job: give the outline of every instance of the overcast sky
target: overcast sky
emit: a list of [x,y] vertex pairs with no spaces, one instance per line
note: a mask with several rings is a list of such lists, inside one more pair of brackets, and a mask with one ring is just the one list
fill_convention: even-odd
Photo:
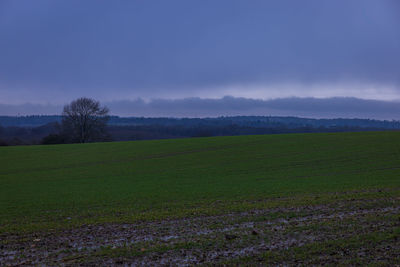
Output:
[[353,97],[366,99],[400,101],[400,0],[279,0],[273,1],[241,0],[123,1],[23,0],[15,1],[0,0],[0,104],[20,104],[24,103],[62,105],[80,96],[85,96],[108,102],[112,101],[144,99],[179,99],[197,97],[210,99],[228,96],[256,99],[268,99],[292,97]]

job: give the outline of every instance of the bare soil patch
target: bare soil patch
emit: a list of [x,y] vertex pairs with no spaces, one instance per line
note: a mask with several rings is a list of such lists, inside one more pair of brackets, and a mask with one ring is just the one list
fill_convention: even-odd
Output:
[[[215,216],[204,216],[173,220],[168,220],[127,224],[114,224],[86,225],[73,229],[43,232],[23,235],[11,234],[2,234],[0,245],[0,265],[7,266],[44,264],[49,265],[116,265],[120,264],[139,265],[177,265],[182,266],[198,264],[223,264],[227,261],[248,257],[258,259],[265,265],[265,253],[270,252],[280,254],[293,248],[338,239],[344,240],[373,233],[395,233],[400,225],[400,207],[398,198],[360,199],[353,201],[340,201],[327,205],[314,205],[300,207],[251,210],[246,212],[222,214]],[[390,262],[395,259],[393,253],[400,253],[400,242],[394,241],[388,245],[391,251],[376,252],[378,256]],[[361,243],[355,249],[362,254],[370,248],[371,244]],[[321,252],[322,257],[329,259],[330,256]],[[339,258],[339,264],[349,257]],[[338,259],[337,255],[333,254],[333,258]],[[295,262],[285,262],[290,265]]]

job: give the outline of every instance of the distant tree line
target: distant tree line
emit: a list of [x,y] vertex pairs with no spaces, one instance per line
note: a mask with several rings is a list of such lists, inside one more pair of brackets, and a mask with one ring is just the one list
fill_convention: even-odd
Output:
[[0,126],[0,146],[13,145],[23,145],[40,144],[43,138],[50,134],[58,133],[60,128],[60,124],[56,122],[53,122],[37,127],[22,127],[12,126],[4,127]]
[[[270,127],[262,127],[242,126],[234,124],[230,125],[212,125],[202,124],[185,126],[183,125],[162,125],[157,124],[153,125],[106,125],[106,134],[96,141],[119,141],[142,140],[174,138],[197,137],[224,136],[233,135],[268,134],[293,133],[331,132],[361,131],[384,130],[381,128],[372,128],[344,126],[320,127],[305,126],[294,128],[284,124],[274,125]],[[56,122],[37,127],[0,127],[0,145],[18,145],[41,144],[52,144],[69,143],[73,141],[67,140],[60,132],[62,128],[62,124]]]
[[[206,118],[156,118],[134,117],[128,117],[108,116],[108,125],[128,126],[147,125],[180,126],[195,126],[199,125],[210,126],[226,126],[233,125],[266,128],[277,127],[284,125],[289,128],[297,128],[305,126],[316,127],[350,127],[371,128],[394,129],[400,129],[400,121],[390,120],[353,119],[316,119],[293,117],[265,116],[238,116],[228,117]],[[56,122],[62,123],[62,115],[33,115],[29,116],[0,116],[0,124],[4,127],[10,126],[29,127],[35,127],[42,126],[49,123]]]
[[328,132],[362,131],[381,130],[400,130],[400,121],[385,121],[362,119],[314,119],[291,117],[253,116],[243,116],[208,118],[149,118],[137,117],[123,118],[115,116],[109,116],[109,111],[107,107],[102,106],[99,102],[89,98],[79,98],[64,107],[62,115],[46,116],[20,116],[16,117],[0,116],[0,146],[11,145],[80,143],[104,141],[140,140],[153,139],[218,136],[262,134],[297,133]]

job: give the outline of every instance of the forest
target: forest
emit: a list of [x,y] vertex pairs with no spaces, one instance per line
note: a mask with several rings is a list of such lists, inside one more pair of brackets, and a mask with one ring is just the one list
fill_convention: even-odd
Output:
[[[242,116],[207,118],[161,118],[127,117],[110,116],[107,126],[108,135],[99,141],[120,141],[199,137],[265,134],[294,133],[329,132],[346,132],[388,130],[400,130],[400,121],[357,119],[347,119],[343,118],[333,119],[319,119],[292,117],[264,116]],[[21,145],[65,143],[55,136],[60,132],[60,123],[63,116],[53,115],[33,115],[31,116],[0,116],[0,145]]]

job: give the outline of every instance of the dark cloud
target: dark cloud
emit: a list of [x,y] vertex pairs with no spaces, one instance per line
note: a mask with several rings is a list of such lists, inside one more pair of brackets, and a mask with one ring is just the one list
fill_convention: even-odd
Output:
[[291,116],[321,118],[359,118],[382,119],[400,119],[400,102],[395,102],[372,100],[365,100],[354,98],[328,98],[324,99],[308,98],[286,98],[270,100],[263,100],[229,97],[225,97],[218,99],[212,99],[190,98],[174,100],[168,100],[162,99],[145,102],[143,100],[129,101],[121,101],[111,102],[107,104],[115,114],[120,114],[125,116],[182,117],[205,117],[228,116],[242,115],[281,116]]
[[[159,99],[153,100],[149,102],[139,99],[131,101],[117,101],[103,103],[111,109],[111,113],[115,115],[126,116],[163,117],[206,117],[248,115],[273,116],[290,116],[320,118],[362,118],[394,120],[400,120],[400,102],[395,102],[371,100],[365,100],[354,98],[329,98],[325,99],[307,98],[286,98],[270,100],[263,100],[229,97],[215,99],[210,99],[192,98],[171,100]],[[30,104],[20,105],[4,105],[0,104],[0,115],[33,114],[60,114],[63,106],[35,105]]]
[[0,103],[0,116],[8,116],[31,115],[49,115],[60,114],[62,110],[61,106],[46,104],[34,104],[30,103],[20,104],[4,104]]
[[[268,97],[272,85],[285,84],[303,85],[294,88],[291,94],[295,96],[309,96],[307,85],[323,84],[317,89],[331,96],[347,96],[364,97],[363,87],[373,85],[378,89],[370,98],[379,98],[380,92],[391,88],[393,98],[400,98],[400,6],[397,0],[345,0],[331,1],[319,0],[297,1],[228,0],[184,1],[64,1],[38,0],[34,1],[0,1],[0,103],[15,103],[23,101],[42,103],[62,103],[83,95],[105,100],[120,99],[151,98],[218,97],[225,95],[245,96],[255,98]],[[348,84],[359,83],[361,89],[355,94],[346,93],[338,87],[326,86],[333,83]],[[256,84],[264,89],[252,92],[249,84]],[[242,93],[230,91],[233,86],[243,86]],[[282,91],[281,97],[289,96]]]

